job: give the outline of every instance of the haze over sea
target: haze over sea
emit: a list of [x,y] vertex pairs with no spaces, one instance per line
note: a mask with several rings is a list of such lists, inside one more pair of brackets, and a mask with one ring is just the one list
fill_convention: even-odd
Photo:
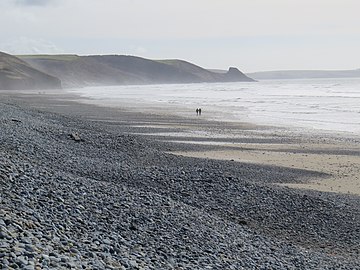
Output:
[[344,79],[314,79],[292,80],[270,80],[253,83],[214,83],[194,84],[148,85],[100,87],[91,87],[68,90],[91,99],[89,102],[101,105],[123,107],[137,111],[165,112],[187,116],[195,116],[195,109],[200,106],[203,111],[203,117],[210,119],[228,121],[251,122],[257,124],[264,124],[277,126],[307,129],[308,131],[345,132],[360,134],[360,78]]

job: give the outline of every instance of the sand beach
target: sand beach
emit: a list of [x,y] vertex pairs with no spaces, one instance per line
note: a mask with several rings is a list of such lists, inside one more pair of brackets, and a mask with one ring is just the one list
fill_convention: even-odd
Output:
[[[1,113],[0,180],[2,191],[0,216],[2,265],[6,267],[52,268],[145,269],[329,269],[337,268],[358,269],[360,212],[359,181],[358,177],[360,146],[356,137],[331,136],[324,134],[300,134],[282,127],[262,126],[256,124],[213,121],[194,116],[186,117],[159,112],[155,107],[148,108],[144,114],[128,107],[107,107],[71,93],[56,90],[46,91],[0,91]],[[76,140],[75,133],[81,138]]]

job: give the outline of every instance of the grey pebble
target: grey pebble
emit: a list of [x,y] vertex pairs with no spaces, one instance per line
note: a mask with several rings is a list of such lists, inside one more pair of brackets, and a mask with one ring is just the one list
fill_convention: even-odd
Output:
[[[0,263],[3,268],[37,269],[59,269],[64,268],[83,269],[359,269],[358,249],[360,241],[359,199],[349,196],[287,189],[271,184],[284,179],[295,183],[305,178],[319,176],[315,172],[295,170],[271,166],[179,157],[165,152],[176,149],[187,151],[206,150],[207,146],[173,143],[161,137],[130,135],[136,131],[135,123],[148,120],[126,114],[114,122],[89,121],[75,117],[69,117],[0,102],[0,205]],[[286,139],[281,137],[266,137],[258,139],[259,134],[255,132],[241,141],[248,143],[261,140],[265,143],[286,143]],[[75,144],[67,135],[75,132],[81,133],[81,142]],[[22,125],[11,125],[7,119],[22,119]],[[134,117],[134,123],[122,124],[126,117]],[[88,107],[79,105],[79,111]],[[297,138],[287,138],[293,142]]]

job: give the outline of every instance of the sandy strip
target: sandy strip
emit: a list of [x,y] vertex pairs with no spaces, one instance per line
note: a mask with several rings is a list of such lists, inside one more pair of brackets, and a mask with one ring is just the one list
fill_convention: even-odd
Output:
[[[311,189],[321,191],[360,195],[360,156],[352,155],[325,154],[309,153],[305,150],[317,150],[321,151],[328,150],[333,151],[347,149],[355,150],[346,144],[336,144],[332,145],[326,144],[312,144],[306,145],[284,144],[236,144],[238,145],[231,144],[231,149],[227,150],[195,152],[176,152],[176,154],[183,156],[214,159],[221,160],[231,160],[235,161],[295,168],[321,172],[329,174],[330,178],[312,179],[307,183],[303,184],[281,184],[289,187],[296,188]],[[240,148],[234,151],[234,146]],[[298,152],[300,150],[303,152]]]
[[[217,159],[222,160],[230,160],[311,170],[330,174],[331,178],[313,179],[307,184],[285,184],[290,187],[312,189],[321,191],[347,193],[360,195],[360,155],[345,154],[329,154],[325,151],[360,151],[360,143],[342,143],[338,141],[334,143],[332,140],[304,142],[301,136],[292,143],[284,143],[288,138],[293,139],[290,134],[274,127],[263,127],[248,123],[227,123],[215,121],[207,121],[203,118],[185,118],[173,116],[166,113],[159,115],[159,108],[151,108],[153,114],[137,112],[130,112],[93,104],[93,101],[62,90],[49,90],[47,91],[0,91],[0,98],[6,101],[7,99],[37,108],[68,115],[75,115],[94,120],[107,121],[115,121],[119,124],[127,123],[134,127],[141,127],[148,132],[148,128],[169,129],[177,129],[175,130],[153,133],[149,135],[173,137],[187,137],[187,140],[177,142],[217,146],[221,146],[221,150],[217,151],[195,152],[177,152],[176,154],[193,157]],[[265,139],[272,139],[274,143],[239,143],[235,142],[238,138]],[[203,138],[203,140],[191,141],[191,138]],[[223,142],[216,139],[224,138]],[[223,150],[226,146],[229,150]]]

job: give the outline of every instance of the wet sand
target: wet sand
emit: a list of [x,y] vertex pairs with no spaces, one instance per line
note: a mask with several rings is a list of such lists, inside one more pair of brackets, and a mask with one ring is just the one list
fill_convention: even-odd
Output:
[[[95,121],[103,121],[116,124],[120,124],[127,127],[126,132],[142,134],[153,137],[157,140],[171,141],[180,144],[189,144],[198,146],[199,151],[175,151],[174,154],[191,157],[223,160],[295,168],[329,174],[326,178],[307,179],[302,183],[287,183],[283,178],[280,182],[287,187],[309,189],[321,191],[360,195],[360,144],[356,137],[345,137],[312,133],[310,134],[305,133],[301,134],[282,128],[259,126],[249,123],[227,123],[216,121],[209,121],[204,117],[184,117],[172,115],[167,111],[165,112],[155,106],[150,108],[144,108],[138,105],[144,113],[135,112],[136,108],[130,108],[129,104],[120,108],[102,106],[94,100],[86,99],[62,90],[51,90],[47,91],[0,91],[0,97],[2,101],[7,99],[39,109],[67,115],[83,117]],[[211,146],[211,150],[204,150],[203,146]]]
[[[297,164],[302,160],[292,158],[302,154],[355,156],[359,152],[351,147],[357,142],[340,138],[328,138],[295,134],[285,129],[255,126],[251,124],[214,122],[198,117],[187,118],[153,112],[149,114],[130,112],[121,108],[107,108],[78,102],[77,97],[54,92],[46,94],[14,93],[0,95],[0,179],[2,192],[0,213],[1,253],[0,263],[7,269],[14,265],[18,268],[31,268],[118,269],[142,268],[166,269],[357,269],[359,264],[360,223],[359,196],[296,189],[274,185],[279,180],[284,183],[298,183],[324,174],[277,166],[283,156]],[[253,154],[279,153],[279,157],[273,166],[237,162],[181,157],[166,152],[195,152],[241,151]],[[73,133],[79,134],[80,140],[74,138]],[[321,148],[315,145],[327,145]],[[350,143],[345,147],[340,145]]]
[[[277,166],[309,170],[324,173],[330,175],[326,178],[319,178],[308,179],[308,183],[292,183],[280,184],[288,187],[297,188],[309,189],[328,192],[335,192],[360,195],[360,156],[356,155],[350,155],[336,154],[333,152],[341,148],[341,150],[349,149],[354,150],[354,147],[348,144],[342,145],[330,145],[322,144],[316,145],[312,144],[299,146],[293,145],[278,145],[256,144],[244,144],[240,145],[232,145],[230,150],[220,150],[197,152],[177,152],[176,154],[184,156],[222,160],[232,160],[238,162],[242,162]],[[322,151],[326,150],[331,153],[323,153],[319,154],[308,152],[309,149],[317,151]]]

